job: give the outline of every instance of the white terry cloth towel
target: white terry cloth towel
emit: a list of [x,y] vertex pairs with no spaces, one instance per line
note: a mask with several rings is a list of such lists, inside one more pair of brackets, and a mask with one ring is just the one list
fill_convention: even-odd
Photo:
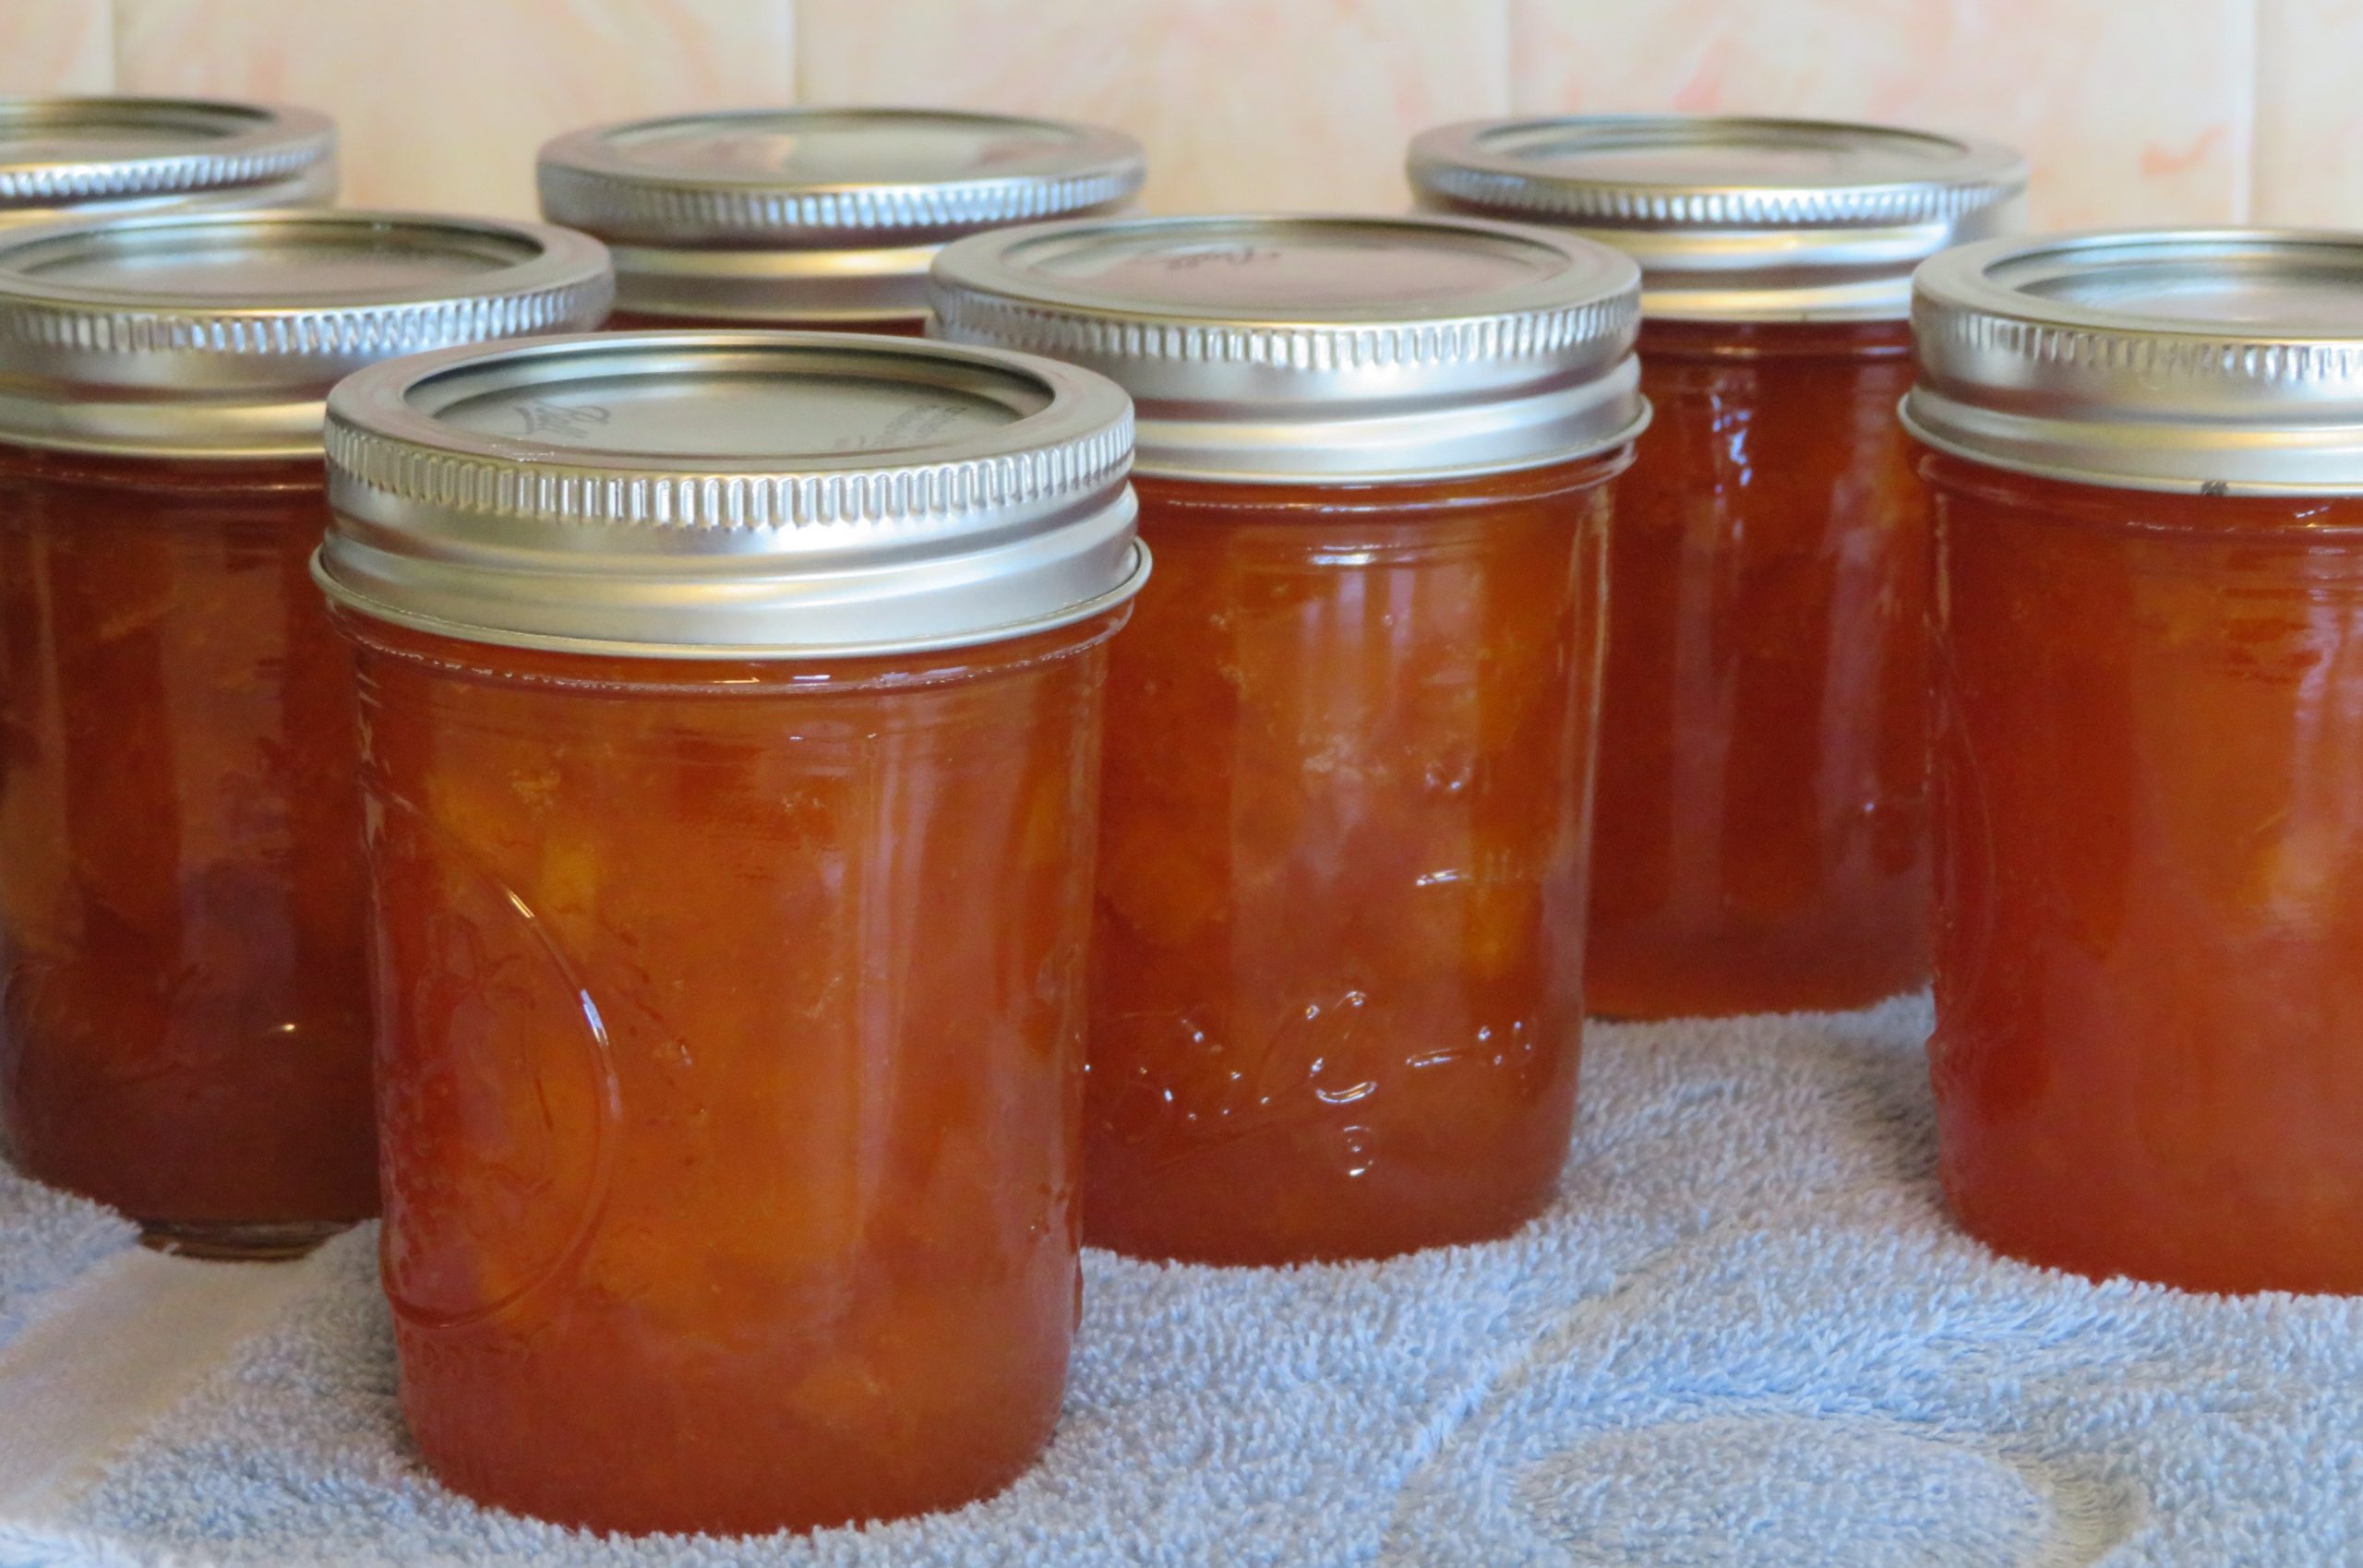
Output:
[[2284,1297],[2222,1299],[2083,1280],[1997,1260],[1948,1225],[1936,1191],[1921,1000],[1859,1014],[1595,1028],[1578,1144],[1557,1207],[1513,1239],[1373,1264],[1257,1271],[1151,1266],[1090,1253],[1086,1315],[1063,1425],[1044,1464],[1000,1498],[943,1516],[797,1538],[597,1538],[474,1508],[437,1487],[404,1444],[366,1234],[334,1243],[314,1286],[78,1495],[0,1534],[0,1562],[97,1568],[138,1564],[500,1565],[504,1568],[915,1564],[1835,1565],[2328,1564],[2363,1562],[2363,1302]]
[[108,1257],[135,1244],[138,1227],[104,1205],[30,1180],[0,1163],[0,1347],[6,1347],[25,1325],[37,1300]]

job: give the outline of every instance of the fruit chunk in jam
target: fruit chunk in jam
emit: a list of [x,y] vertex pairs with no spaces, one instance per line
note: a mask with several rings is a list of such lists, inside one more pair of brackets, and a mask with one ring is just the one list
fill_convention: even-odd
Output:
[[395,1309],[404,1414],[437,1473],[474,1499],[597,1528],[743,1531],[829,1525],[960,1504],[1014,1479],[1050,1437],[1078,1304],[1076,1151],[1104,640],[1121,616],[984,647],[887,659],[746,663],[536,652],[462,643],[348,618],[360,649],[370,856],[376,883],[381,1131],[386,1152],[385,1283]]
[[1936,783],[1938,908],[1934,1071],[1946,1192],[1966,1227],[2008,1253],[2094,1275],[2124,1274],[2199,1290],[2363,1290],[2363,499],[2173,496],[2030,479],[1950,457],[1928,455],[1937,540]]
[[1912,380],[1908,326],[1649,322],[1639,346],[1654,419],[1619,490],[1611,552],[1612,608],[1602,702],[1588,978],[1594,1012],[1629,1018],[1850,1008],[1917,987],[1926,976],[1925,634],[1926,509],[1894,410]]
[[256,1251],[295,1246],[376,1211],[360,819],[354,777],[353,672],[305,568],[326,520],[320,462],[206,463],[93,459],[0,448],[0,964],[5,964],[6,1030],[0,1033],[0,1114],[15,1162],[29,1175],[106,1202],[190,1248]]
[[1158,564],[1113,659],[1094,977],[1086,1169],[1087,1238],[1133,1254],[1238,1263],[1370,1256],[1507,1233],[1547,1203],[1565,1156],[1575,1102],[1581,1000],[1584,853],[1609,488],[1623,452],[1610,459],[1447,484],[1344,486],[1231,485],[1138,478],[1143,531]]

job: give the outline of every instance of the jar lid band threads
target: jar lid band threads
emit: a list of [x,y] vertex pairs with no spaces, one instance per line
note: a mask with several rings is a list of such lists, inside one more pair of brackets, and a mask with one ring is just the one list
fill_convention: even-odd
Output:
[[336,189],[335,133],[330,119],[312,111],[282,106],[153,97],[0,98],[0,224],[39,219],[62,208],[119,215],[164,205],[281,206],[326,201]]
[[1919,269],[1913,311],[1918,377],[1901,410],[1906,427],[1930,447],[2019,472],[2113,486],[2171,491],[2363,494],[2363,236],[2330,232],[2225,229],[2113,232],[1990,241],[1942,254]]
[[314,572],[331,598],[366,616],[469,640],[508,645],[672,658],[846,657],[966,645],[1073,623],[1125,602],[1146,577],[1147,556],[1134,538],[1130,404],[1104,377],[1042,359],[914,341],[845,333],[685,331],[601,334],[448,351],[366,369],[337,387],[328,405],[331,529]]
[[542,149],[537,170],[544,217],[595,234],[615,247],[622,308],[654,314],[764,321],[916,317],[923,312],[926,268],[946,240],[1011,223],[1122,209],[1136,197],[1146,174],[1145,154],[1132,137],[1100,127],[1016,116],[919,109],[814,108],[708,113],[599,126],[558,137]]
[[1682,115],[1592,115],[1455,124],[1421,133],[1409,146],[1409,176],[1422,207],[1564,226],[1633,255],[1644,272],[1644,313],[1651,318],[1745,321],[1902,319],[1909,312],[1911,273],[1920,261],[1951,245],[2014,228],[2028,174],[2023,158],[1997,143],[1890,126],[1792,119]]
[[0,441],[82,451],[192,457],[262,457],[318,452],[323,398],[342,375],[384,359],[447,345],[596,326],[613,296],[606,250],[588,236],[545,225],[493,220],[321,209],[174,212],[122,220],[34,225],[0,233]]
[[1647,420],[1633,349],[1638,317],[1638,270],[1616,252],[1551,232],[1457,219],[1247,216],[1070,221],[1001,231],[948,245],[935,266],[930,296],[941,337],[1053,355],[1102,372],[1126,388],[1139,409],[1138,470],[1146,473],[1253,483],[1395,481],[1505,471],[1576,459],[1630,441]]

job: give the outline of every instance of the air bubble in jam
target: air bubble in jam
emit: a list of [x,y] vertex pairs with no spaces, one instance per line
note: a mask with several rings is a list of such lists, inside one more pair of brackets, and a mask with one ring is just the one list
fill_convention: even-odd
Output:
[[1086,1107],[1086,1229],[1094,1241],[1139,1255],[1236,1263],[1371,1256],[1507,1233],[1547,1203],[1567,1151],[1578,1047],[1586,814],[1609,478],[1622,457],[1445,485],[1313,487],[1139,480],[1144,533],[1159,564],[1113,654]]

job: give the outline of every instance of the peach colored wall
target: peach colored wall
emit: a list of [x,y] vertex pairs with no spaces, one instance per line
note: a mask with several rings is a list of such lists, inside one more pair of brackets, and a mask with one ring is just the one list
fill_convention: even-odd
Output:
[[942,102],[1068,114],[1129,126],[1150,146],[1154,209],[1399,207],[1399,151],[1410,131],[1444,119],[1514,112],[1673,108],[1829,114],[1982,131],[2017,143],[2037,162],[2036,217],[2050,225],[2158,221],[2363,223],[2363,0],[0,0],[0,91],[129,90],[279,98],[331,111],[345,129],[348,201],[511,212],[530,209],[532,150],[544,137],[580,123],[702,106],[777,102]]

